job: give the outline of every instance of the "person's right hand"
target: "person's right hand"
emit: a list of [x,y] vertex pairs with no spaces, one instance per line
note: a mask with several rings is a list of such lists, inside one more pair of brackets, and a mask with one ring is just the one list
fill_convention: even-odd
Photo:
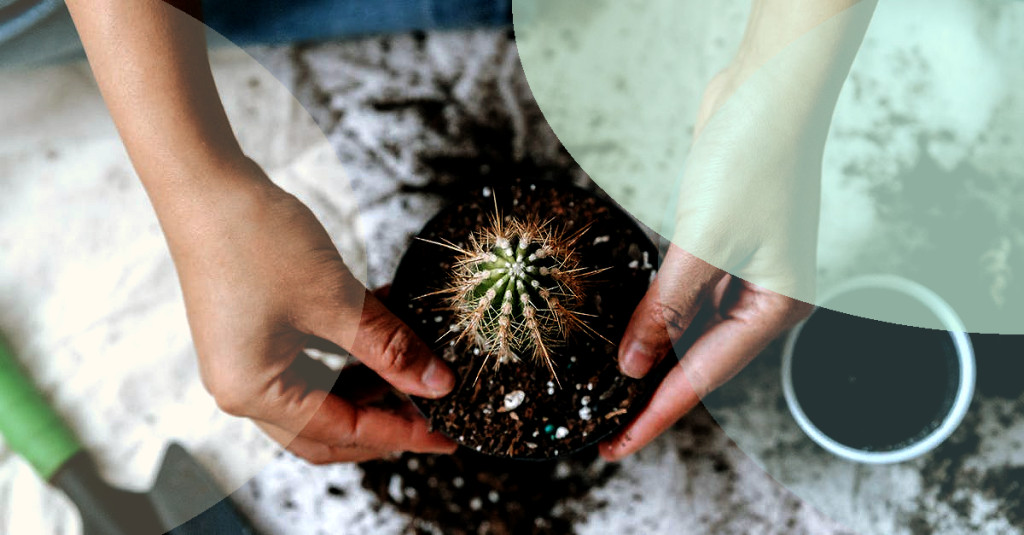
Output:
[[387,411],[329,393],[337,374],[315,363],[302,351],[312,339],[323,338],[345,349],[403,393],[435,398],[449,393],[455,378],[445,364],[351,274],[325,230],[305,205],[273,184],[256,164],[246,159],[207,181],[197,194],[182,194],[171,209],[159,210],[179,276],[204,384],[224,412],[254,419],[270,436],[296,454],[314,463],[362,461],[401,451],[452,453],[457,445],[451,440],[428,431],[426,421],[413,410]]
[[[739,371],[778,336],[811,313],[816,291],[818,231],[823,152],[836,102],[875,5],[855,0],[787,0],[786,5],[775,2],[755,2],[750,25],[735,62],[713,79],[705,92],[695,124],[694,138],[673,204],[671,244],[655,279],[633,316],[620,345],[620,370],[633,378],[645,377],[669,352],[678,351],[678,362],[660,382],[649,402],[630,424],[600,446],[603,457],[615,461],[642,448]],[[686,347],[677,344],[685,333],[693,336]]]

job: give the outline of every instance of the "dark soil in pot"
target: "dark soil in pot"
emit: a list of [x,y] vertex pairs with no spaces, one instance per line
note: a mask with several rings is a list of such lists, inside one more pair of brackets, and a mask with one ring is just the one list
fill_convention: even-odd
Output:
[[[464,445],[485,454],[525,459],[546,459],[574,452],[605,437],[630,419],[647,398],[648,386],[658,379],[656,373],[639,382],[620,374],[617,365],[617,346],[634,310],[652,280],[659,252],[640,227],[614,204],[571,185],[537,181],[516,180],[509,183],[478,188],[443,210],[424,227],[401,261],[388,298],[389,306],[448,362],[458,377],[454,392],[439,400],[413,399],[433,427]],[[450,249],[425,240],[465,247],[471,235],[487,225],[496,208],[507,220],[534,216],[570,233],[586,229],[574,248],[581,267],[604,270],[587,279],[578,308],[587,325],[601,336],[581,331],[552,347],[551,358],[554,372],[529,359],[495,368],[485,362],[489,357],[486,345],[467,338],[456,340],[459,327],[449,299],[442,294],[427,295],[449,286],[458,254]]]

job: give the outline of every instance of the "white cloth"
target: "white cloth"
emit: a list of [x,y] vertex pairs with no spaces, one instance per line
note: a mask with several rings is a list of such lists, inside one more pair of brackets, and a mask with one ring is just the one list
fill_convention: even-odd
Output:
[[[201,385],[176,274],[153,210],[130,164],[86,64],[76,63],[0,78],[0,121],[5,131],[0,144],[0,324],[32,377],[98,460],[105,475],[114,484],[137,490],[149,487],[165,443],[178,439],[213,472],[226,492],[236,488],[257,473],[278,449],[249,421],[223,415]],[[307,201],[330,231],[356,273],[364,272],[348,181],[324,136],[287,90],[252,58],[237,49],[222,49],[213,55],[214,70],[227,108],[244,148],[267,169],[276,181]],[[79,519],[64,497],[46,485],[0,442],[0,534],[75,534]],[[311,197],[332,199],[330,211]]]

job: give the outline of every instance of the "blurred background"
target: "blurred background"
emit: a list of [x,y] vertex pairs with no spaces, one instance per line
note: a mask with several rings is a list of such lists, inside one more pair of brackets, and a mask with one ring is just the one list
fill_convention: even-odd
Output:
[[[116,135],[85,62],[72,54],[55,65],[0,70],[0,324],[28,369],[97,456],[107,477],[127,487],[145,488],[166,440],[181,439],[216,475],[263,534],[456,532],[455,526],[410,517],[418,498],[402,475],[419,470],[422,459],[408,457],[387,465],[312,467],[273,446],[250,423],[221,415],[200,385],[174,270],[151,208]],[[493,176],[533,175],[595,187],[547,124],[545,113],[574,111],[540,109],[526,80],[509,20],[494,16],[437,27],[437,20],[410,20],[388,27],[334,29],[289,43],[261,44],[240,34],[245,49],[217,40],[211,57],[218,86],[243,148],[280,184],[303,200],[319,217],[351,266],[373,288],[389,281],[410,237],[453,193]],[[587,459],[555,463],[543,477],[574,482],[574,491],[550,496],[551,507],[515,529],[550,533],[553,518],[579,533],[1015,533],[1021,531],[1024,419],[1015,380],[988,382],[962,428],[941,455],[879,471],[838,461],[817,450],[795,427],[782,401],[775,344],[728,388],[638,454],[613,467]],[[823,237],[850,256],[874,258],[880,267],[943,260],[945,237],[955,235],[957,218],[991,220],[992,239],[960,238],[974,247],[957,253],[979,273],[972,283],[996,301],[1019,291],[1021,185],[990,168],[1020,170],[1009,157],[1020,144],[1018,95],[1021,14],[994,0],[930,2],[905,2],[868,33],[865,50],[842,97],[826,161],[825,202],[851,208],[823,225]],[[77,534],[77,519],[70,505],[0,444],[0,534]],[[703,17],[702,46],[687,51],[708,79],[727,62],[744,28],[749,1],[732,0],[693,10]],[[622,140],[629,114],[607,117],[588,132],[605,165],[627,169],[652,165]],[[684,150],[705,79],[695,79],[676,89],[679,151]],[[456,506],[467,511],[500,507],[489,493],[507,483],[502,477],[480,480],[481,495]],[[926,235],[899,226],[905,212],[933,214],[946,233]],[[625,205],[657,195],[638,186],[608,193]],[[870,123],[879,111],[894,128],[882,139]],[[465,532],[502,532],[499,525],[458,526]],[[948,70],[953,60],[982,75]],[[945,85],[951,73],[971,91]],[[575,46],[571,30],[555,48]],[[917,188],[919,195],[893,195],[903,187]],[[941,20],[947,33],[935,34],[933,22]],[[965,103],[964,94],[985,96]]]

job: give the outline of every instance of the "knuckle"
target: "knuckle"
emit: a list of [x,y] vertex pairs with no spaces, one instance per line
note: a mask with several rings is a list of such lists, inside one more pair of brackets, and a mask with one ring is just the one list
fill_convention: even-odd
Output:
[[210,393],[219,409],[232,416],[244,417],[249,415],[252,407],[252,396],[248,387],[237,381],[214,376],[216,377],[204,377],[203,382],[205,388]]
[[331,308],[342,311],[347,311],[352,308],[361,308],[365,293],[364,289],[360,284],[355,284],[346,276],[335,273],[330,277],[326,277],[320,283],[317,291]]
[[333,463],[333,461],[329,447],[323,446],[324,447],[306,448],[289,448],[292,453],[306,461],[308,463],[317,466],[321,466]]
[[345,284],[336,280],[327,280],[308,285],[309,297],[307,301],[311,306],[306,307],[302,313],[305,319],[314,321],[313,329],[322,329],[337,322],[339,318],[343,318],[345,322],[358,321],[358,316],[361,311],[360,303]]
[[[696,365],[690,365],[686,371],[686,378],[689,388],[692,392],[696,400],[702,400],[714,391],[717,386],[716,381],[712,379],[710,375],[702,366]],[[677,417],[678,418],[684,414],[680,413]],[[681,407],[684,402],[680,401]]]
[[305,292],[305,300],[315,305],[315,309],[329,310],[333,313],[340,311],[346,311],[362,302],[364,289],[352,275],[336,251],[332,250],[319,250],[311,253],[311,258],[306,265],[305,271],[299,279],[300,290]]
[[219,388],[212,393],[216,404],[221,411],[233,416],[243,417],[248,415],[250,410],[250,397],[244,393],[225,388]]
[[660,317],[664,322],[670,338],[674,339],[680,336],[686,330],[688,323],[688,317],[683,308],[675,304],[662,302],[659,306]]
[[810,316],[815,307],[813,304],[789,298],[784,298],[783,302],[779,307],[781,317],[786,328],[791,327]]
[[401,325],[391,327],[384,338],[383,348],[380,355],[380,372],[393,374],[403,372],[409,369],[412,364],[411,359],[410,350],[413,344],[413,335],[409,329]]

